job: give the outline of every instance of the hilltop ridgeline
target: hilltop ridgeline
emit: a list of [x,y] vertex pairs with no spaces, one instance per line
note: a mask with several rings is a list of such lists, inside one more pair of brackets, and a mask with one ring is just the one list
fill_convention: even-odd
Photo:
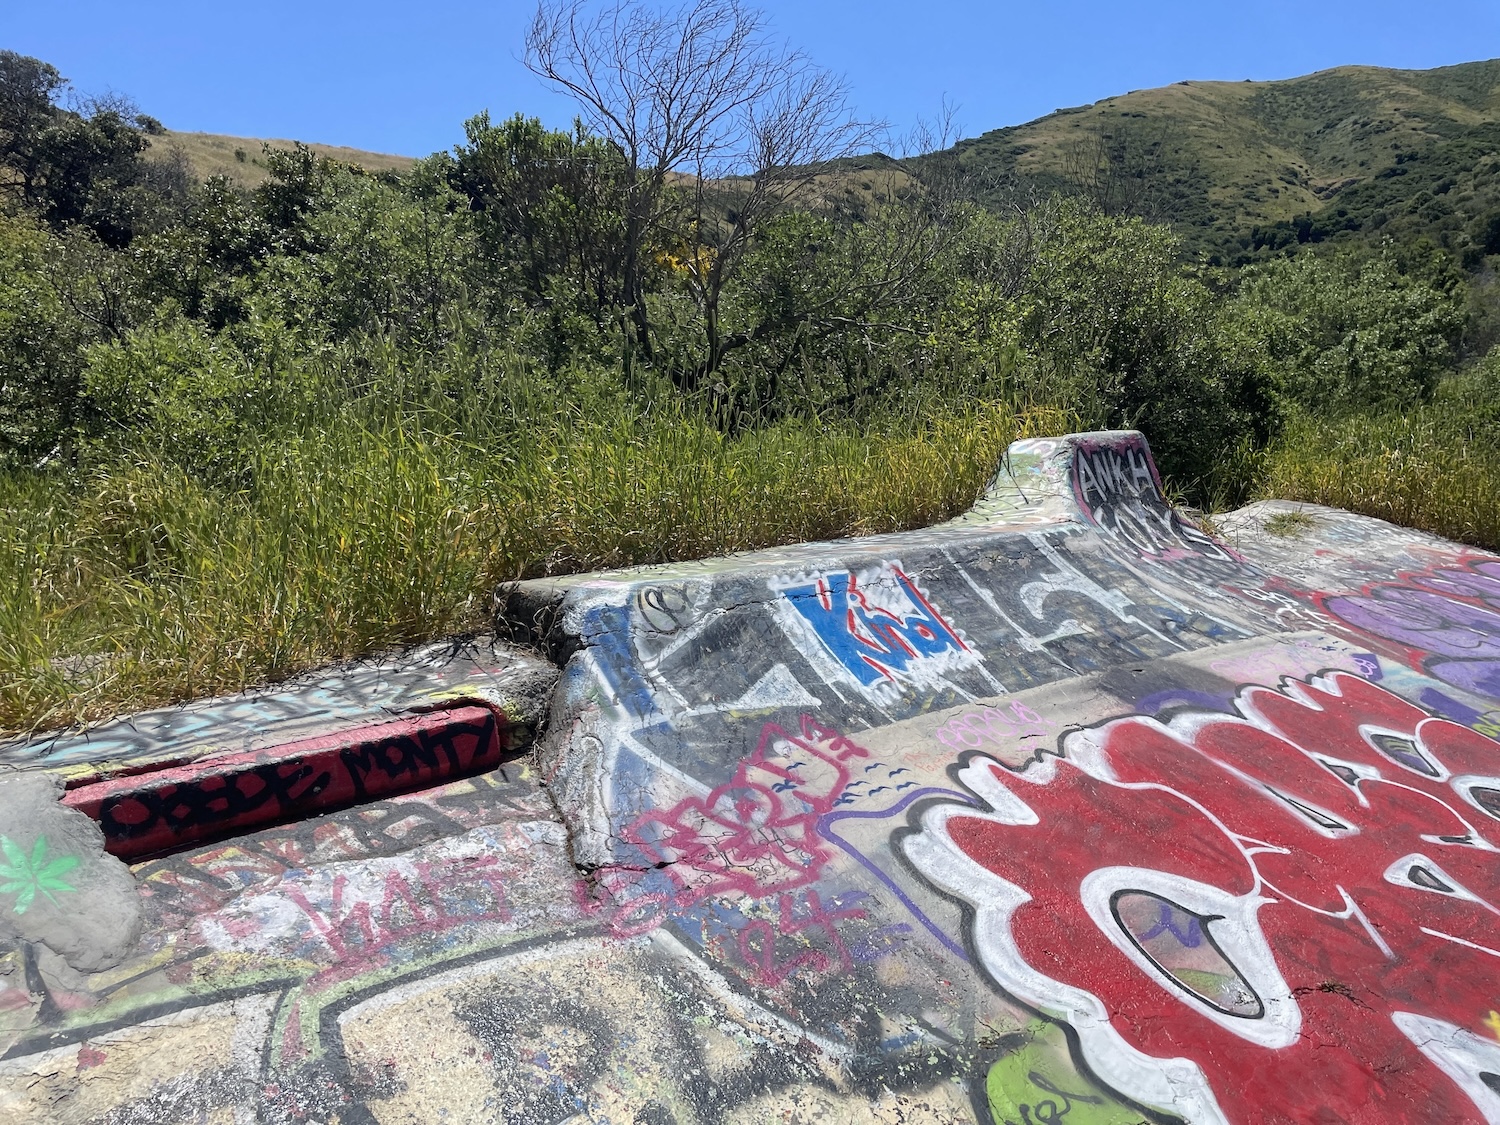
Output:
[[[1299,244],[1341,239],[1408,240],[1424,236],[1465,258],[1471,270],[1483,256],[1500,251],[1500,59],[1420,71],[1349,65],[1277,82],[1188,81],[1114,96],[960,141],[950,150],[982,184],[982,195],[992,206],[1024,195],[1083,194],[1108,211],[1171,222],[1189,255],[1217,264],[1244,264]],[[152,142],[157,153],[181,152],[198,178],[221,174],[247,189],[269,177],[263,146],[288,147],[293,143],[170,131]],[[326,145],[309,145],[313,152],[374,171],[409,172],[415,159]]]
[[1020,190],[1087,194],[1104,209],[1172,222],[1190,255],[1236,265],[1294,245],[1343,237],[1407,240],[1424,235],[1474,264],[1500,249],[1500,59],[1420,71],[1349,65],[1287,80],[1263,82],[1188,81],[1112,97],[959,142],[952,151],[983,180],[991,203]]

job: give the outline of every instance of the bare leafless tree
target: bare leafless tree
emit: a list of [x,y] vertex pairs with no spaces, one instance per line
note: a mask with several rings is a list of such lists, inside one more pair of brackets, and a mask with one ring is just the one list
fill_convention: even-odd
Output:
[[832,162],[867,147],[876,134],[875,127],[854,117],[845,80],[813,65],[805,55],[771,39],[763,14],[734,0],[692,0],[675,7],[660,7],[647,0],[542,0],[526,37],[526,63],[533,72],[578,101],[584,125],[616,146],[625,162],[627,186],[623,286],[631,336],[648,360],[652,352],[651,323],[645,300],[645,278],[652,246],[670,247],[702,319],[706,350],[701,362],[673,374],[683,389],[692,390],[722,359],[719,299],[767,217],[792,204]]
[[1134,126],[1122,123],[1109,129],[1096,127],[1064,149],[1062,156],[1062,174],[1073,190],[1106,215],[1139,217],[1152,221],[1160,219],[1165,200],[1162,190],[1164,175],[1174,139],[1168,127]]

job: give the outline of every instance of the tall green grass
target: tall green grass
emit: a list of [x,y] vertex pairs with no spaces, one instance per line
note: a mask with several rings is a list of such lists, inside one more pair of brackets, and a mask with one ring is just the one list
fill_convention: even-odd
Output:
[[[926,526],[967,509],[1011,439],[1077,430],[1071,414],[928,397],[881,409],[862,421],[785,417],[731,435],[679,399],[593,372],[538,376],[513,359],[490,371],[446,357],[430,371],[389,363],[342,369],[335,360],[244,379],[259,400],[237,411],[167,409],[91,446],[77,467],[0,475],[0,735],[41,730],[280,679],[316,665],[488,625],[495,586],[512,579],[709,556],[744,549]],[[1500,424],[1490,396],[1469,388],[1403,415],[1295,420],[1271,451],[1237,454],[1229,473],[1236,488],[1258,477],[1258,493],[1348,508],[1500,550]],[[219,417],[255,419],[215,430]]]
[[1461,401],[1441,400],[1400,414],[1360,415],[1334,420],[1297,419],[1265,459],[1259,490],[1261,496],[1305,501],[1347,509],[1500,552],[1500,428]]
[[1067,431],[1069,419],[1042,411],[1023,416],[990,404],[921,411],[920,420],[830,424],[791,418],[731,437],[680,403],[648,402],[640,408],[544,404],[517,412],[515,401],[437,396],[418,403],[360,401],[302,419],[245,451],[242,465],[217,482],[174,462],[169,442],[128,445],[67,476],[35,473],[0,480],[0,733],[35,731],[274,680],[314,665],[487,625],[495,585],[510,579],[671,560],[806,540],[920,527],[970,506],[1007,444],[1015,437]]

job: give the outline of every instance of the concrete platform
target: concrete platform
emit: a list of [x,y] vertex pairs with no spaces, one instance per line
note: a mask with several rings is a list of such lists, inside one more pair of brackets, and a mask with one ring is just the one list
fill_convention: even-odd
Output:
[[174,788],[184,767],[205,793],[240,760],[308,763],[436,711],[348,707],[326,729],[245,717],[242,700],[195,706],[189,736],[149,717],[116,728],[164,732],[136,757],[67,740],[1,750],[0,808],[42,808],[40,828],[10,829],[0,892],[0,1118],[38,1121],[1009,1122],[1500,1121],[1500,558],[1341,511],[1272,503],[1236,512],[1213,538],[1167,506],[1140,435],[1109,433],[1017,444],[976,509],[950,524],[915,532],[517,586],[501,591],[498,626],[515,644],[488,647],[489,704],[442,662],[411,670],[400,696],[515,719],[497,767],[472,755],[449,775],[311,810],[206,845],[182,838],[127,868],[86,832],[91,786]]

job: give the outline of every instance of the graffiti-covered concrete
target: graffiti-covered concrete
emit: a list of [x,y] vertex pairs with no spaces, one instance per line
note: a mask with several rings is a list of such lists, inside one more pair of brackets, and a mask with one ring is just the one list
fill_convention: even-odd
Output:
[[62,781],[48,774],[24,774],[0,778],[0,894],[6,894],[9,908],[0,914],[0,941],[23,942],[61,960],[75,970],[91,971],[112,967],[131,953],[141,928],[140,905],[129,873],[121,862],[106,852],[96,827],[87,816],[60,803]]
[[86,729],[0,742],[0,777],[9,771],[42,768],[64,774],[71,784],[219,755],[250,753],[300,740],[328,737],[454,705],[476,703],[503,713],[517,728],[534,728],[542,720],[556,673],[542,661],[522,659],[490,638],[461,638],[300,677],[296,680],[236,696],[203,700],[130,716]]
[[529,742],[503,714],[484,706],[450,706],[404,719],[314,738],[270,749],[196,759],[187,764],[78,785],[66,791],[62,802],[99,822],[106,848],[115,856],[138,859],[382,797],[430,787],[442,781],[493,768]]
[[[978,1122],[1500,1121],[1500,559],[1348,513],[1272,504],[1246,508],[1208,535],[1165,505],[1145,444],[1134,434],[1017,443],[985,498],[960,521],[918,532],[512,587],[501,592],[499,627],[561,666],[542,741],[491,770],[135,863],[140,935],[119,964],[81,969],[23,939],[0,957],[0,1117],[39,1121]],[[498,677],[545,677],[535,654],[491,648]],[[20,900],[0,882],[0,912]]]
[[959,521],[924,532],[787,548],[691,564],[520,585],[505,592],[508,617],[543,625],[554,654],[567,657],[542,764],[569,817],[580,862],[596,867],[630,861],[633,845],[620,834],[644,809],[658,805],[669,779],[726,777],[759,738],[743,717],[816,715],[821,724],[848,734],[1014,694],[1049,683],[1216,649],[1223,644],[1315,625],[1317,615],[1296,599],[1267,590],[1264,575],[1164,505],[1148,450],[1138,435],[1104,434],[1091,438],[1024,442],[1015,444],[984,501]]

